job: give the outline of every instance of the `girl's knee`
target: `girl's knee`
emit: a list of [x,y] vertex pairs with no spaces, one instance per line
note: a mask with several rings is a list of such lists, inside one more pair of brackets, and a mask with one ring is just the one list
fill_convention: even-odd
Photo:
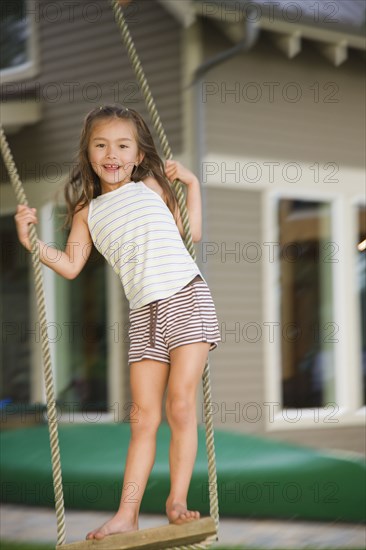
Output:
[[140,410],[134,417],[130,419],[130,423],[132,436],[141,435],[155,435],[158,429],[162,419],[161,412],[160,414],[151,412],[151,411]]
[[184,397],[168,397],[166,401],[166,412],[167,418],[169,425],[183,428],[188,425],[195,421],[196,415],[196,405],[186,398]]

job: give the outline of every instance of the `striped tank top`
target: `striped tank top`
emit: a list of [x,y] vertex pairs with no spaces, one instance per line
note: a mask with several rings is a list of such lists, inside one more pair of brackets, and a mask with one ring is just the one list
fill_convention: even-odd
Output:
[[130,309],[136,309],[156,300],[166,298],[176,293],[198,274],[205,280],[200,270],[185,246],[171,211],[160,196],[141,181],[124,184],[116,190],[102,194],[89,202],[88,222],[89,230],[95,247],[105,258],[120,278]]

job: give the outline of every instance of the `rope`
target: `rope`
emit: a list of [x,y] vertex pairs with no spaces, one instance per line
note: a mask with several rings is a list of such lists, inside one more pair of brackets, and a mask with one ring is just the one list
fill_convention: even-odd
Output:
[[[163,153],[167,159],[172,159],[172,152],[170,147],[145,75],[129,30],[122,11],[117,0],[111,0],[111,4],[113,9],[117,25],[119,29],[138,83],[145,99],[146,106],[155,130],[160,142]],[[209,363],[207,359],[203,375],[203,386],[205,421],[206,431],[206,445],[208,460],[209,495],[210,501],[210,515],[214,520],[218,532],[219,522],[216,467],[213,424],[211,404],[211,392]],[[191,236],[187,209],[181,183],[176,179],[172,184],[176,194],[181,215],[185,236],[184,240],[187,248],[193,259],[196,260],[196,255]],[[187,546],[175,547],[171,550],[193,550],[208,547],[214,542],[210,537],[206,540],[207,544],[201,543]]]
[[[52,471],[55,500],[57,527],[57,544],[61,545],[65,544],[65,515],[61,468],[57,420],[50,352],[47,331],[47,325],[43,279],[39,257],[39,248],[36,229],[34,224],[31,224],[29,233],[30,237],[32,252],[32,263],[34,275],[37,304],[41,330],[42,350],[45,386],[46,390],[48,424],[51,452]],[[0,139],[1,151],[18,204],[24,205],[28,205],[28,203],[23,186],[18,174],[2,125],[0,124]]]

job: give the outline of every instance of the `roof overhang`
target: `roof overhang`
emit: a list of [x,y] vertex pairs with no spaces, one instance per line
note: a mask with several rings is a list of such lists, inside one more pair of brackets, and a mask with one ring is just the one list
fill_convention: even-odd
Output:
[[9,135],[16,133],[24,126],[34,124],[41,120],[41,107],[40,102],[35,99],[33,100],[9,100],[0,104],[0,116],[2,125],[6,133]]
[[366,41],[365,34],[355,28],[338,25],[325,25],[311,24],[307,21],[302,19],[298,21],[286,21],[277,16],[276,11],[266,11],[258,1],[258,10],[254,10],[257,4],[255,1],[246,2],[242,0],[237,1],[193,0],[159,0],[161,4],[175,14],[185,26],[189,26],[198,17],[211,19],[232,42],[237,43],[243,40],[243,20],[252,16],[255,17],[254,23],[262,30],[270,34],[271,38],[278,48],[289,58],[293,58],[302,51],[302,40],[309,40],[313,42],[324,57],[337,67],[347,60],[349,48],[358,50],[364,54],[366,50]]
[[193,5],[190,0],[159,0],[159,3],[174,17],[185,27],[189,27],[195,22],[196,16],[195,9]]

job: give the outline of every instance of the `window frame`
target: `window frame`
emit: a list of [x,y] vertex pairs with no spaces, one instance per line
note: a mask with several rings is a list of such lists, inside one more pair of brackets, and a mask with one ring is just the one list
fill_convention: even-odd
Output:
[[[355,415],[360,418],[363,423],[366,415],[366,404],[362,404],[363,396],[362,357],[361,350],[362,344],[359,330],[356,330],[353,336],[354,340],[356,364],[358,368],[355,374],[354,387],[354,392],[358,393],[359,405],[355,412]],[[366,198],[361,195],[355,195],[350,202],[351,214],[350,218],[351,222],[351,229],[354,241],[354,242],[358,240],[358,208],[362,206],[366,208]],[[361,322],[359,302],[360,297],[357,286],[357,281],[354,282],[357,290],[354,294],[354,298],[355,302],[354,306],[355,312],[355,326],[361,327]],[[353,269],[354,275],[356,278],[357,262],[357,253],[356,250],[353,259]]]
[[[348,197],[341,193],[322,191],[311,189],[290,189],[285,186],[264,192],[264,243],[279,243],[278,204],[281,199],[294,199],[329,203],[330,213],[331,241],[338,244],[337,262],[332,264],[333,321],[340,326],[334,364],[335,388],[335,407],[326,407],[303,409],[282,409],[281,371],[281,344],[279,336],[275,337],[272,343],[265,339],[264,344],[265,379],[265,404],[267,412],[265,418],[266,432],[289,430],[335,428],[347,425],[359,425],[364,423],[365,408],[360,401],[359,391],[361,376],[360,347],[357,343],[358,337],[349,330],[342,330],[347,319],[352,328],[360,325],[357,305],[358,294],[354,293],[352,285],[347,284],[350,271],[355,276],[356,254],[354,240],[357,229],[354,212],[361,199],[360,197]],[[275,256],[273,261],[263,262],[264,290],[264,318],[273,323],[280,323],[280,296],[278,284],[280,273],[280,263]]]

